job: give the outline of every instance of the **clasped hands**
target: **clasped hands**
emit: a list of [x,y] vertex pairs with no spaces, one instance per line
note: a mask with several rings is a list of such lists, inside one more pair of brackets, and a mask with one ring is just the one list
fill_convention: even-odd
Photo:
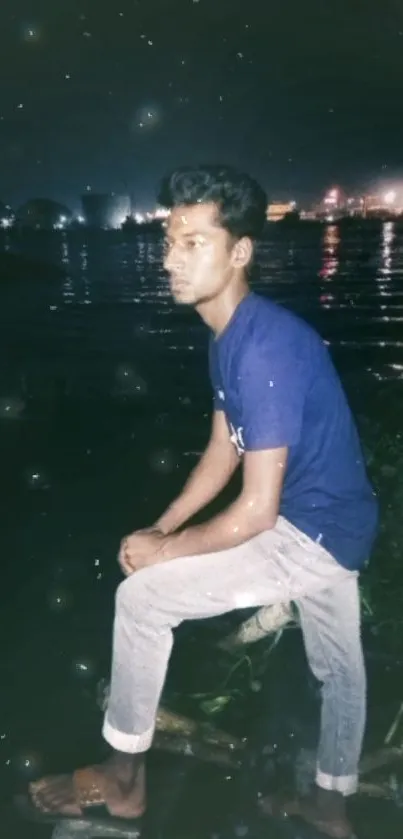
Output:
[[166,537],[157,527],[151,527],[136,531],[122,539],[118,556],[118,562],[123,573],[127,576],[141,569],[158,563],[164,561],[163,549]]

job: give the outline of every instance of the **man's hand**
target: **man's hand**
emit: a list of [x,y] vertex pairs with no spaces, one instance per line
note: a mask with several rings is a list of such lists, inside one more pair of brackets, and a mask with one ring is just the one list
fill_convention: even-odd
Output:
[[163,561],[162,548],[164,543],[165,535],[157,528],[151,527],[136,531],[123,539],[121,543],[118,558],[118,562],[123,573],[127,576],[140,569],[157,563]]

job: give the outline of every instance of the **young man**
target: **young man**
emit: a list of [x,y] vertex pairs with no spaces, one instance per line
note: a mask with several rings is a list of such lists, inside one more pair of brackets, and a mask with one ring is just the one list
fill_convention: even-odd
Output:
[[[345,808],[345,797],[355,792],[365,719],[366,683],[360,635],[358,572],[368,558],[377,527],[377,504],[366,473],[356,428],[338,377],[323,341],[307,324],[283,308],[249,291],[248,278],[255,242],[264,228],[267,201],[264,192],[252,179],[225,166],[177,170],[164,182],[160,202],[171,210],[166,232],[165,264],[175,302],[194,307],[210,330],[210,373],[215,396],[210,443],[183,490],[153,528],[135,532],[121,542],[119,561],[126,578],[117,591],[110,700],[102,732],[114,752],[104,764],[30,784],[31,806],[52,818],[61,814],[79,816],[90,806],[104,804],[109,814],[120,820],[140,817],[146,808],[145,755],[152,743],[156,715],[171,653],[174,629],[185,619],[209,618],[239,608],[295,601],[298,607],[307,654],[312,671],[324,685],[316,782],[311,796],[303,800],[264,800],[263,809],[270,813],[298,814],[329,836],[344,839],[352,834]],[[203,525],[181,527],[221,491],[240,464],[243,472],[242,492],[232,505]]]

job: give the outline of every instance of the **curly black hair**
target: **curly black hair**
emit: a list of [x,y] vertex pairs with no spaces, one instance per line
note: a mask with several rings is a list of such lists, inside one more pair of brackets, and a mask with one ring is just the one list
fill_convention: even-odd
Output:
[[161,205],[169,210],[179,206],[186,206],[211,203],[218,206],[218,223],[238,240],[245,236],[255,239],[261,238],[266,219],[267,197],[262,187],[251,177],[230,166],[222,165],[202,165],[194,167],[186,166],[176,169],[162,180],[158,200]]

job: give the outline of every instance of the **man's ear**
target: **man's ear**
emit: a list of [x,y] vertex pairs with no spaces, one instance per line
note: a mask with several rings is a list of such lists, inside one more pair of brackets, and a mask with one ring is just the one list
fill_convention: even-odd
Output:
[[238,240],[233,247],[232,260],[233,266],[237,268],[246,268],[252,260],[253,254],[253,244],[251,239],[245,236]]

